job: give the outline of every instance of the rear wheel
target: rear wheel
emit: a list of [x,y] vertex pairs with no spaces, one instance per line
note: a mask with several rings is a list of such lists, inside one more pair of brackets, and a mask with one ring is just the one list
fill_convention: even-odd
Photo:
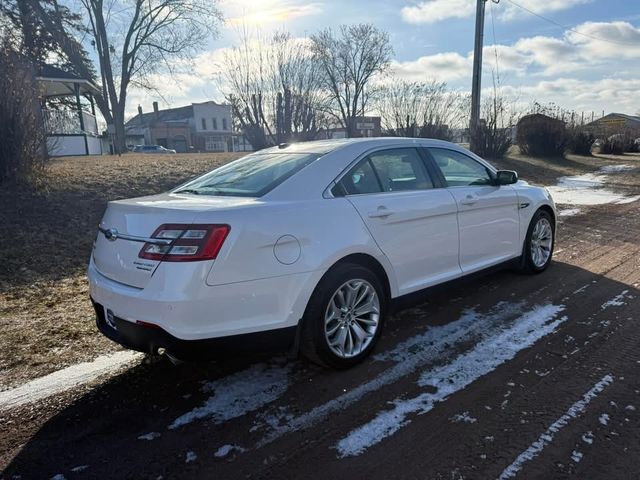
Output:
[[319,283],[310,300],[303,319],[303,328],[300,347],[303,355],[315,363],[339,369],[349,368],[363,360],[371,351],[380,335],[386,303],[384,292],[379,279],[371,270],[356,264],[339,265],[328,272]]
[[539,273],[545,270],[549,265],[551,261],[554,247],[555,235],[553,221],[551,216],[546,210],[538,210],[534,215],[529,226],[524,246],[522,262],[522,266],[523,270],[534,273]]

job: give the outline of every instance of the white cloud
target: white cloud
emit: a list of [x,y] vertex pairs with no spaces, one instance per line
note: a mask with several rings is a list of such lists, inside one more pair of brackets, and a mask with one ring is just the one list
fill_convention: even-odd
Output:
[[401,15],[404,21],[415,24],[420,24],[435,23],[450,18],[465,18],[471,16],[475,11],[475,0],[426,0],[411,6],[406,6],[401,9]]
[[[578,5],[589,3],[593,0],[547,0],[543,1],[537,0],[518,0],[517,3],[529,10],[538,14],[542,14],[566,10]],[[497,6],[492,7],[501,12],[499,18],[506,21],[532,15],[517,6],[509,2],[502,2]]]
[[322,5],[319,3],[305,3],[294,0],[225,0],[220,4],[227,20],[227,24],[231,26],[261,26],[274,23],[281,24],[289,22],[301,17],[309,16],[318,14],[322,12]]
[[[401,15],[404,22],[415,24],[429,24],[452,18],[467,18],[476,14],[476,0],[424,0],[412,5],[406,6],[401,9]],[[518,0],[519,5],[538,14],[542,14],[569,9],[577,5],[589,3],[593,0],[547,0],[543,2],[539,0]],[[497,5],[491,5],[486,8],[493,8],[501,20],[508,21],[530,15],[526,11],[511,3],[504,1]]]
[[574,44],[579,46],[584,56],[591,58],[605,59],[612,58],[619,58],[636,59],[640,58],[640,29],[627,22],[618,21],[616,22],[587,22],[575,28],[575,32],[570,31],[566,33],[566,40]]
[[448,81],[470,76],[472,65],[472,59],[468,56],[463,56],[454,52],[450,52],[420,57],[415,60],[402,62],[394,61],[391,67],[392,71],[401,78],[414,81],[422,81],[428,78],[434,78],[441,80]]

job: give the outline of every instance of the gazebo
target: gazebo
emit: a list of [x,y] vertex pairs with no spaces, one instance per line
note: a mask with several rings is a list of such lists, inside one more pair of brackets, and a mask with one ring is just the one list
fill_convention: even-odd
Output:
[[95,110],[94,94],[100,93],[99,88],[89,80],[50,65],[43,65],[40,69],[36,79],[40,88],[42,114],[47,136],[47,149],[50,156],[89,155],[102,154],[102,144],[98,134]]

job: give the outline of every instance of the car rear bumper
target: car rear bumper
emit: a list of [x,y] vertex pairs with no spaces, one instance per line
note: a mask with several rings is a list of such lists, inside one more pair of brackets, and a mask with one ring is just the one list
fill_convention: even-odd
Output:
[[295,339],[296,331],[296,326],[264,331],[216,338],[192,340],[185,340],[175,337],[159,326],[136,323],[111,315],[108,322],[106,318],[106,311],[104,306],[96,302],[91,298],[96,314],[96,324],[101,333],[113,341],[127,348],[146,353],[157,354],[159,349],[163,349],[170,355],[181,360],[205,360],[226,357],[230,354],[267,352],[284,350],[292,346]]

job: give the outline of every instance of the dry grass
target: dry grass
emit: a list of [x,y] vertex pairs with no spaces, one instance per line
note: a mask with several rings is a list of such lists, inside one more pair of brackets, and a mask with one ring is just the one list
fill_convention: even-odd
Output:
[[0,191],[0,389],[49,372],[66,365],[93,358],[97,354],[117,347],[97,333],[89,299],[85,271],[97,226],[109,200],[162,192],[190,178],[236,158],[240,154],[182,154],[169,156],[128,154],[119,158],[107,156],[61,158],[51,162],[43,175],[39,189],[21,188]]

